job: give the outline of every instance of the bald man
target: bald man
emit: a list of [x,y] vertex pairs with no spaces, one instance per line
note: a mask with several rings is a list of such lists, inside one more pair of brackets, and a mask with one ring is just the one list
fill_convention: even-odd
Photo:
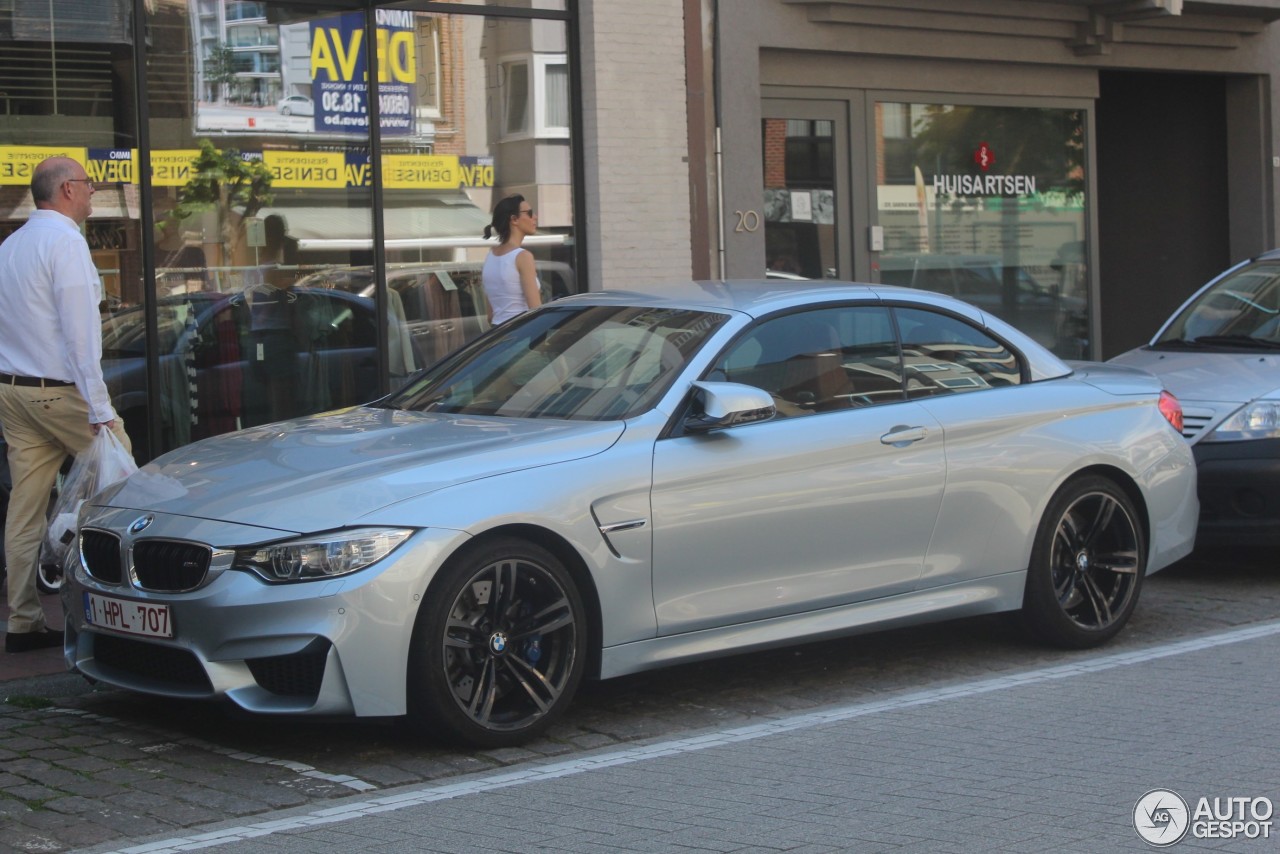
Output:
[[36,209],[25,224],[0,245],[0,417],[13,485],[5,526],[9,615],[5,644],[5,653],[19,653],[62,645],[63,632],[48,628],[36,588],[36,571],[47,524],[46,515],[50,493],[63,460],[86,449],[99,428],[112,429],[128,448],[129,442],[111,404],[101,371],[100,280],[80,228],[90,215],[95,189],[81,164],[64,157],[50,157],[39,164],[32,173],[31,190]]

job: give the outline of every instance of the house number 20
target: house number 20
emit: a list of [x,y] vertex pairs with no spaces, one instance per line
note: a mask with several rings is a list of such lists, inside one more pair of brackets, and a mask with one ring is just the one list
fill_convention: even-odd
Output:
[[733,231],[737,232],[746,232],[753,233],[759,229],[761,222],[759,211],[754,210],[737,210],[733,212],[737,221]]

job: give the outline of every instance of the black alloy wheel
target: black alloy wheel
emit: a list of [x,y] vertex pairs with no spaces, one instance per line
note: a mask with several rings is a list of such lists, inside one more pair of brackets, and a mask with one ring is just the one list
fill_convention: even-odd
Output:
[[1068,648],[1085,648],[1104,643],[1120,631],[1136,606],[1146,568],[1146,544],[1136,509],[1130,497],[1112,480],[1098,476],[1086,476],[1067,483],[1050,503],[1037,533],[1028,574],[1022,617],[1027,630],[1045,642]]
[[569,573],[549,551],[517,539],[500,539],[484,545],[448,563],[429,591],[416,625],[409,677],[410,713],[416,719],[429,720],[444,727],[449,736],[475,746],[494,747],[518,744],[545,730],[568,706],[582,677],[586,655],[586,620],[581,598]]

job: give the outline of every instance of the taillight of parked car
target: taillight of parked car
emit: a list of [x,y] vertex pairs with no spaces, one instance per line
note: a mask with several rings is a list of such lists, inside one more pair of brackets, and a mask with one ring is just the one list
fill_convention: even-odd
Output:
[[1159,408],[1161,413],[1179,434],[1183,432],[1183,411],[1180,403],[1174,395],[1167,391],[1162,391],[1159,400]]

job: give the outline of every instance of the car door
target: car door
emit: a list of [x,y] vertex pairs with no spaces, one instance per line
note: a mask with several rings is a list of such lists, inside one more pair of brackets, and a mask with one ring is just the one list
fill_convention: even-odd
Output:
[[779,409],[774,420],[697,435],[674,436],[656,442],[652,496],[654,597],[660,634],[667,635],[804,612],[910,591],[916,586],[943,493],[945,470],[942,431],[924,407],[905,398],[901,357],[889,310],[878,306],[837,306],[764,319],[728,346],[706,378],[754,385],[772,393]]
[[960,319],[922,308],[900,307],[893,309],[901,337],[907,394],[942,424],[947,437],[947,487],[921,580],[921,588],[943,586],[1025,569],[1029,531],[1034,530],[1034,504],[1044,498],[1039,488],[1046,471],[1046,440],[1034,439],[1039,428],[1050,428],[1074,403],[1060,384],[1052,382],[1027,383],[1019,355],[986,331]]

